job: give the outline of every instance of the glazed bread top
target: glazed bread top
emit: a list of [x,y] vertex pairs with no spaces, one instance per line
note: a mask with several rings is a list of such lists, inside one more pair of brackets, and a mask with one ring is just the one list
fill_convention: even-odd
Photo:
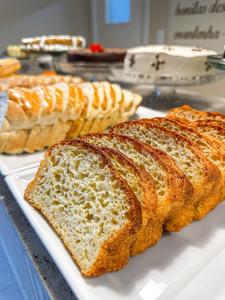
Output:
[[[127,103],[125,98],[129,97],[129,102],[135,105],[135,110],[142,99],[139,95],[127,92],[116,85],[112,85],[106,82],[101,82],[93,84],[86,82],[87,83],[73,84],[61,83],[50,86],[39,86],[32,88],[16,88],[8,90],[8,110],[2,127],[0,132],[5,132],[13,130],[25,129],[29,129],[36,125],[42,125],[42,126],[54,124],[56,120],[68,121],[73,120],[77,120],[81,115],[85,118],[90,118],[101,117],[104,111],[110,115],[116,110],[123,114],[123,102]],[[119,90],[120,94],[115,92],[113,93],[114,89]],[[117,108],[113,109],[108,103],[115,103],[111,106]],[[109,89],[111,92],[110,96],[108,93]]]
[[54,124],[57,119],[63,120],[64,121],[77,119],[82,111],[88,99],[86,99],[83,93],[82,87],[78,87],[77,85],[70,85],[62,83],[52,86],[40,87],[36,87],[32,89],[26,88],[17,88],[8,90],[8,110],[1,131],[5,132],[13,130],[25,129],[29,129],[36,125],[47,125]]

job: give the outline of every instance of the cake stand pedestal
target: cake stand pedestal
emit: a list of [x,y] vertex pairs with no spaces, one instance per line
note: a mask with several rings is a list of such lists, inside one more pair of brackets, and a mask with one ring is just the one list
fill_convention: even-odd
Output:
[[[172,108],[186,104],[191,106],[197,109],[204,110],[212,110],[213,106],[212,99],[201,99],[201,96],[197,95],[189,94],[182,92],[178,94],[178,90],[185,87],[198,86],[210,83],[220,79],[224,78],[225,72],[220,71],[215,69],[214,74],[196,77],[189,79],[178,78],[174,79],[160,78],[153,78],[147,79],[141,78],[137,79],[132,77],[125,74],[122,68],[112,68],[112,73],[109,77],[109,80],[120,83],[124,87],[140,94],[143,96],[143,101],[142,105],[149,107],[156,110],[162,111],[166,111]],[[224,102],[221,103],[221,107],[224,106]]]

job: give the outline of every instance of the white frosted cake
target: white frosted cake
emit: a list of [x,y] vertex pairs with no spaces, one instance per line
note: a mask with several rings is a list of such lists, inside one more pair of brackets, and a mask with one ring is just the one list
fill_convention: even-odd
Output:
[[198,47],[175,46],[161,45],[152,45],[150,46],[143,46],[129,49],[125,58],[124,65],[124,71],[125,75],[133,79],[150,79],[159,80],[163,79],[176,80],[193,80],[205,75],[214,74],[214,70],[207,62],[207,56],[218,54],[214,51]]

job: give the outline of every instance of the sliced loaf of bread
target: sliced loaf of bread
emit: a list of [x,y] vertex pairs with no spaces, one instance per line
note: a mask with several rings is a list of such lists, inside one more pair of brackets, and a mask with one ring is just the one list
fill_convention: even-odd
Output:
[[[93,144],[110,148],[116,149],[132,159],[134,163],[145,168],[152,178],[156,189],[157,201],[157,218],[159,223],[158,230],[158,234],[155,234],[155,242],[157,242],[161,235],[163,224],[169,219],[173,218],[183,206],[187,199],[191,198],[193,193],[193,188],[186,176],[182,173],[171,158],[164,152],[146,145],[132,138],[115,134],[88,134],[81,139]],[[167,228],[167,230],[174,231],[178,231],[180,227],[181,226],[174,227]]]
[[200,148],[205,156],[211,161],[212,165],[211,167],[213,171],[215,178],[216,182],[211,191],[211,196],[207,197],[204,201],[196,205],[195,210],[194,219],[197,220],[201,219],[217,205],[223,199],[223,195],[225,191],[225,155],[221,153],[218,147],[218,144],[210,138],[196,130],[195,128],[185,125],[172,119],[166,118],[154,118],[146,120],[148,123],[162,126],[176,132],[185,137],[188,138]]
[[215,169],[211,162],[205,157],[200,149],[188,139],[180,135],[175,132],[157,125],[150,124],[146,121],[136,121],[126,122],[113,127],[110,132],[126,135],[137,139],[147,144],[164,151],[172,158],[183,173],[188,177],[194,188],[194,192],[192,197],[190,197],[181,210],[171,220],[167,221],[166,228],[170,229],[177,228],[181,229],[183,227],[189,224],[194,218],[195,206],[202,202],[204,202],[206,197],[208,197],[214,185],[216,184],[217,180],[214,175],[214,171]]
[[82,141],[70,141],[70,142],[58,144],[49,149],[40,165],[39,169],[34,179],[28,186],[25,192],[25,198],[30,204],[41,212],[61,238],[66,247],[78,265],[84,275],[89,276],[99,275],[109,271],[118,270],[127,264],[132,245],[135,241],[136,233],[139,229],[141,225],[141,209],[138,201],[136,197],[125,180],[119,175],[106,155],[94,147]]

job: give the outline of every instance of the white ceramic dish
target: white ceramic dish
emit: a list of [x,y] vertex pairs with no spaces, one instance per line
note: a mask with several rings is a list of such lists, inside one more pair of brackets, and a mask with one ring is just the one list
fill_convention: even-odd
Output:
[[[38,165],[43,156],[44,152],[35,152],[37,153],[29,154],[25,154],[11,155],[1,154],[0,157],[0,171],[4,176],[15,173],[19,171],[27,169],[35,166]],[[137,112],[134,116],[134,118],[138,119],[143,118],[150,118],[158,116],[163,116],[164,114],[158,111],[154,110],[144,107],[140,106],[137,111]]]
[[[138,256],[131,258],[127,267],[120,271],[107,274],[97,278],[88,279],[83,277],[58,237],[42,216],[25,201],[23,197],[24,191],[27,184],[34,176],[36,168],[5,177],[6,181],[16,200],[26,216],[52,257],[73,291],[79,299],[84,300],[155,300],[188,299],[197,300],[201,299],[208,300],[218,300],[225,299],[224,288],[219,289],[216,293],[213,284],[213,280],[208,284],[206,284],[204,274],[206,266],[210,265],[215,273],[213,277],[220,278],[225,278],[225,272],[224,268],[217,268],[214,262],[219,258],[219,264],[224,261],[225,253],[225,217],[225,204],[221,205],[202,221],[194,223],[176,234],[165,234],[157,245],[149,249],[144,253]],[[204,296],[196,292],[196,290],[188,289],[188,286],[192,286],[196,279],[201,283]],[[182,294],[182,298],[178,297]]]
[[39,164],[43,156],[44,152],[35,152],[37,153],[29,154],[21,154],[13,155],[1,154],[0,157],[0,173],[5,176],[20,171],[30,168]]

